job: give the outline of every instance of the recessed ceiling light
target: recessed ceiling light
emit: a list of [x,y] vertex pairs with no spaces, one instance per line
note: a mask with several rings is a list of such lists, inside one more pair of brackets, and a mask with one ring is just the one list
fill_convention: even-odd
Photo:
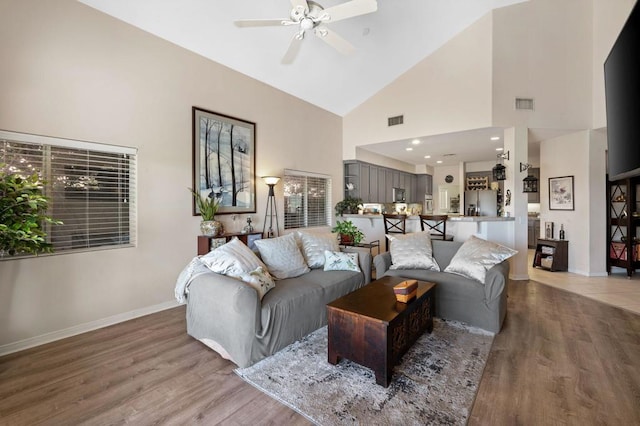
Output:
[[420,144],[420,140],[416,139],[415,138],[412,142],[413,145],[417,145]]
[[441,160],[437,160],[436,164],[437,162],[437,164],[441,164],[444,162]]
[[414,149],[410,147],[408,147],[407,146],[406,151],[411,151]]
[[500,137],[498,136],[494,136],[490,138],[493,142],[494,141],[500,140]]
[[424,157],[425,159],[429,159],[432,157],[429,155],[425,155]]
[[496,151],[503,151],[504,148],[500,147],[496,148]]

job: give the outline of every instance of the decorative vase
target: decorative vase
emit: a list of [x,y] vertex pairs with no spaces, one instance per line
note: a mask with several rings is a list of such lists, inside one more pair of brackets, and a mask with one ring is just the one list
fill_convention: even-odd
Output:
[[206,236],[218,236],[222,235],[224,231],[223,224],[216,220],[210,220],[206,221],[202,221],[200,227],[202,234]]

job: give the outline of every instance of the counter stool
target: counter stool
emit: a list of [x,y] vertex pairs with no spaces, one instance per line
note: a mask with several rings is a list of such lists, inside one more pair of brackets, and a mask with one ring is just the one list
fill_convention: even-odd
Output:
[[446,235],[446,223],[449,215],[419,215],[420,220],[421,230],[423,231],[427,230],[430,234],[431,239],[453,241],[453,235]]
[[[383,218],[385,230],[385,234],[406,234],[406,215],[400,214],[383,214]],[[389,252],[389,240],[385,236],[385,250]]]

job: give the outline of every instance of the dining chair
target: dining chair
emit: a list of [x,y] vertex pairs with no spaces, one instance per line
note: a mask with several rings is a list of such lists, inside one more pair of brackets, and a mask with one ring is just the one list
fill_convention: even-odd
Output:
[[[385,229],[385,235],[390,234],[406,234],[406,215],[400,214],[383,214],[384,225]],[[389,240],[385,236],[385,247],[386,251],[389,251]]]
[[453,241],[453,235],[446,235],[446,226],[448,215],[420,215],[420,220],[421,230],[423,231],[427,230],[430,234],[431,239]]

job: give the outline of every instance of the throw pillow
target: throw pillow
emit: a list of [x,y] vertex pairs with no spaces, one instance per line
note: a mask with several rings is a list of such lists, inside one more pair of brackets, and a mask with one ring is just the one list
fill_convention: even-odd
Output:
[[239,278],[244,282],[254,288],[257,292],[260,299],[261,300],[268,291],[275,287],[274,281],[269,272],[262,267],[258,267],[253,271],[246,273],[242,274]]
[[486,271],[495,265],[515,255],[517,251],[502,245],[482,239],[472,235],[471,237],[464,242],[452,259],[449,265],[445,268],[445,272],[449,272],[464,276],[484,284],[486,275]]
[[289,234],[276,238],[255,240],[255,243],[260,253],[262,259],[267,266],[271,275],[277,279],[282,279],[296,277],[310,271],[304,260],[296,242],[294,234]]
[[243,274],[253,271],[259,267],[267,268],[263,262],[258,258],[254,252],[238,239],[234,237],[231,241],[223,245],[200,257],[200,261],[206,265],[211,271],[221,274],[237,278]]
[[358,253],[333,252],[328,250],[324,252],[325,259],[324,266],[324,271],[334,271],[343,270],[348,271],[361,272],[361,271],[358,265]]
[[432,250],[432,246],[429,232],[416,232],[416,233],[388,235],[386,236],[390,241],[390,251],[392,262],[390,269],[422,269],[440,271],[440,268],[433,256]]
[[338,252],[339,248],[336,235],[331,233],[315,233],[299,231],[297,234],[305,261],[309,267],[313,269],[323,267],[325,263],[325,250]]

